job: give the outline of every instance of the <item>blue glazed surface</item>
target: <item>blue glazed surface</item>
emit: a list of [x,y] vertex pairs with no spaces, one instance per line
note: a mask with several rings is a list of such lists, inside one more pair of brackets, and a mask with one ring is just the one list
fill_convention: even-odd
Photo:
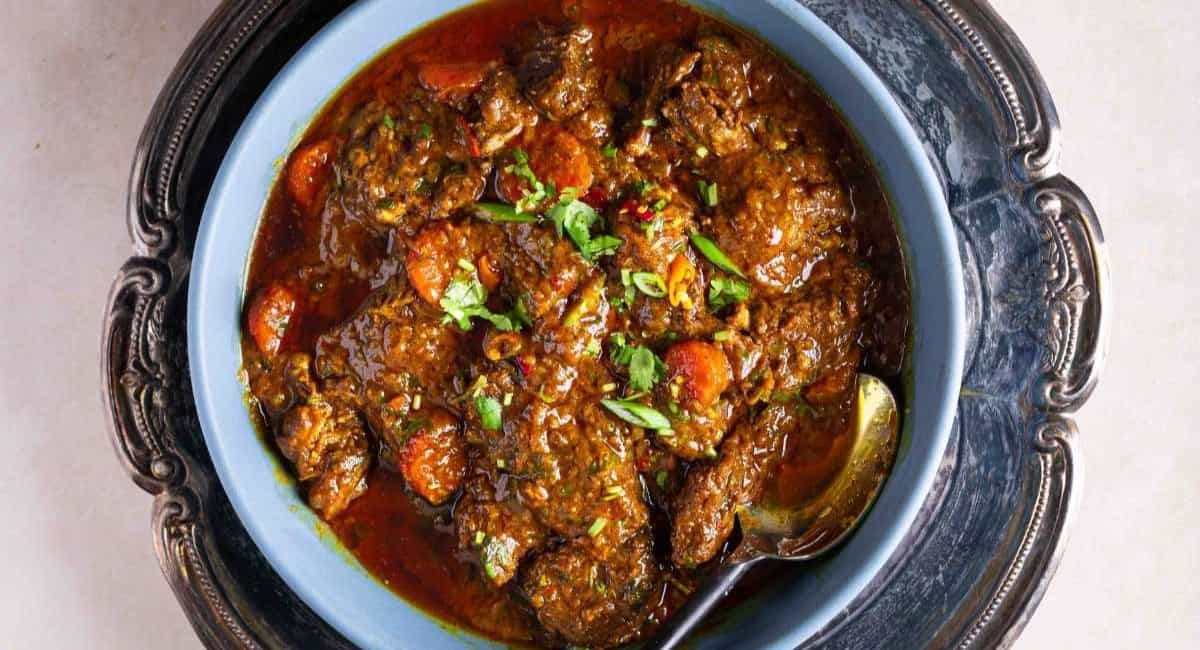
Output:
[[[240,519],[275,570],[302,599],[354,643],[366,648],[448,648],[496,646],[466,633],[452,633],[375,582],[344,550],[339,551],[290,484],[279,482],[277,461],[265,450],[244,409],[244,387],[238,382],[240,317],[247,260],[260,214],[281,158],[334,90],[397,38],[453,9],[470,3],[464,0],[367,0],[346,11],[309,42],[272,82],[240,129],[222,165],[208,199],[195,248],[188,305],[188,341],[193,390],[205,440],[222,483]],[[859,532],[836,555],[761,599],[742,617],[703,640],[698,646],[792,648],[817,631],[853,599],[896,549],[928,491],[946,445],[959,388],[964,352],[964,309],[960,262],[942,188],[911,126],[886,89],[850,47],[806,9],[790,0],[698,0],[694,4],[759,34],[804,70],[827,94],[859,136],[877,166],[895,208],[906,243],[914,289],[915,339],[911,393],[902,455],[877,504]]]

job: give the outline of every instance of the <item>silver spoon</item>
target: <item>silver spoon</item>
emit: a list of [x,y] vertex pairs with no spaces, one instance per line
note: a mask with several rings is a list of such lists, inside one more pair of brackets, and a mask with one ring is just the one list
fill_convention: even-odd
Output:
[[658,632],[644,647],[665,650],[677,647],[702,621],[708,612],[720,602],[752,566],[765,559],[797,561],[812,560],[824,554],[846,539],[869,511],[892,467],[896,455],[899,422],[895,398],[884,382],[870,375],[860,374],[858,380],[856,431],[846,462],[835,478],[823,492],[801,508],[794,510],[774,510],[758,506],[742,506],[737,511],[743,538],[740,544],[709,580]]

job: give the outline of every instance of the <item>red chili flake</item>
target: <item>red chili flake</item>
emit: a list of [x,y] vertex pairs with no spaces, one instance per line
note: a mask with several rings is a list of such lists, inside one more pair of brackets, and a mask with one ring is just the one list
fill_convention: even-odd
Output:
[[644,222],[651,222],[655,217],[654,212],[642,205],[633,199],[628,199],[622,204],[621,212],[630,214],[639,221]]
[[636,458],[635,464],[636,468],[639,472],[647,472],[651,467],[650,457],[646,456],[640,456]]
[[481,148],[477,138],[463,116],[459,115],[457,119],[460,126],[465,134],[472,158],[482,158]]
[[602,210],[608,203],[608,191],[602,186],[597,185],[592,187],[589,191],[580,198],[581,201],[598,210]]
[[526,354],[522,355],[518,355],[514,359],[522,374],[527,377],[531,374],[533,367],[533,361],[531,355]]

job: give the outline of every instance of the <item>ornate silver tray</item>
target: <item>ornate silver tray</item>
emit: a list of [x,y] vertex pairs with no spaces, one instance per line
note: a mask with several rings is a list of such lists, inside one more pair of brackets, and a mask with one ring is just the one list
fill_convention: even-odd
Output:
[[[1079,495],[1082,469],[1076,427],[1068,416],[1086,401],[1098,377],[1107,338],[1107,271],[1102,232],[1086,196],[1058,170],[1059,126],[1051,97],[1022,44],[984,0],[803,0],[870,62],[906,110],[940,174],[959,238],[969,318],[967,365],[953,434],[934,488],[900,550],[859,597],[805,645],[844,648],[990,648],[1010,645],[1038,603],[1055,570]],[[153,538],[163,572],[203,643],[214,648],[351,647],[286,588],[252,543],[226,499],[203,445],[189,383],[184,309],[193,238],[213,176],[238,125],[274,73],[312,34],[350,3],[343,0],[226,0],[199,32],[164,87],[138,144],[131,177],[127,218],[135,254],[121,267],[111,290],[102,341],[102,378],[114,448],[134,481],[153,496]]]

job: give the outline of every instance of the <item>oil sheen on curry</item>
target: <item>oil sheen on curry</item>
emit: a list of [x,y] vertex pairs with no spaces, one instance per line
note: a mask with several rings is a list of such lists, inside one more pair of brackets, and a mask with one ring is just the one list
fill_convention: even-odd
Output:
[[790,64],[748,35],[678,4],[645,0],[508,0],[481,4],[451,15],[396,44],[340,91],[290,154],[265,211],[248,277],[243,352],[253,405],[307,500],[364,566],[399,595],[446,621],[513,645],[612,647],[635,642],[664,620],[737,540],[735,507],[762,499],[799,504],[821,489],[843,463],[858,371],[897,378],[905,350],[909,301],[897,237],[874,171],[826,101]]

